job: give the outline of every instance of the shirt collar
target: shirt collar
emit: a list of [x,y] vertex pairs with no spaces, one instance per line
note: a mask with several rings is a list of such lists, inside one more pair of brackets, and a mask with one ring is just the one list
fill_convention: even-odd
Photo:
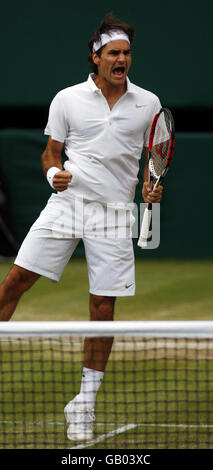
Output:
[[135,91],[133,85],[128,77],[127,78],[127,93],[135,93]]
[[[101,93],[101,91],[96,85],[92,77],[93,74],[91,73],[88,78],[88,85],[92,92],[98,94],[96,93]],[[126,93],[134,93],[134,89],[133,85],[127,76],[127,89]]]
[[88,85],[92,92],[98,94],[96,93],[100,93],[101,91],[96,85],[92,77],[93,74],[92,73],[90,74],[89,75],[87,83],[88,81]]

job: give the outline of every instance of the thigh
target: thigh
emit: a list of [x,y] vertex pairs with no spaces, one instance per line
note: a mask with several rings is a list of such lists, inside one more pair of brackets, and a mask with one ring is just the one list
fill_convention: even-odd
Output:
[[31,228],[22,244],[14,263],[16,265],[55,281],[59,280],[64,268],[81,239],[73,236],[71,224],[72,216],[72,201],[69,201],[69,204],[58,199],[50,199],[47,205]]
[[118,239],[114,238],[84,237],[84,243],[87,262],[90,288],[90,293],[100,296],[110,296],[114,297],[121,296],[127,296],[134,295],[135,291],[135,279],[134,256],[133,246],[131,238],[126,238]]

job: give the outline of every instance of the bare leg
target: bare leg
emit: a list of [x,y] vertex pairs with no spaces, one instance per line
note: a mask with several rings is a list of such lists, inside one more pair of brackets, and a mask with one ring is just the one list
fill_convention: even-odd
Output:
[[[85,338],[84,347],[84,367],[100,371],[104,371],[111,351],[113,341],[113,337],[98,337],[96,338]],[[92,321],[112,321],[114,312],[115,297],[101,296],[97,296],[93,294],[90,294],[90,313]]]
[[40,276],[40,275],[24,269],[18,266],[14,265],[11,269],[7,276],[5,280],[0,287],[0,321],[8,321],[11,317],[14,312],[18,302],[23,293],[31,287],[36,281]]

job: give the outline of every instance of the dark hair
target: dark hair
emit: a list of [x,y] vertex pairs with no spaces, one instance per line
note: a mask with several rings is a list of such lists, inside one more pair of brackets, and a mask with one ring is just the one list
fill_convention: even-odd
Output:
[[[108,13],[102,21],[99,27],[94,33],[89,42],[88,45],[90,52],[88,56],[88,61],[93,72],[96,74],[98,73],[98,69],[96,63],[95,65],[92,59],[93,43],[100,40],[101,36],[101,34],[106,33],[110,31],[117,30],[121,30],[125,32],[128,36],[130,41],[130,45],[133,41],[134,35],[135,32],[133,26],[130,25],[122,22],[111,13]],[[100,56],[103,48],[100,48],[96,53]]]

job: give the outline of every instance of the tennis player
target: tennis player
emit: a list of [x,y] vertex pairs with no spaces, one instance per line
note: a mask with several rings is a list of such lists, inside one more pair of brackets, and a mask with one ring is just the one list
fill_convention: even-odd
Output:
[[[92,69],[87,81],[62,90],[56,95],[51,104],[45,134],[49,136],[47,146],[42,156],[43,169],[51,186],[55,190],[45,207],[25,238],[12,268],[0,289],[0,321],[9,320],[22,294],[33,285],[40,276],[45,276],[54,281],[58,281],[64,268],[82,237],[83,240],[88,268],[90,291],[90,318],[94,321],[109,321],[113,319],[116,296],[133,296],[135,292],[134,261],[133,247],[131,236],[112,236],[114,230],[112,212],[119,206],[124,213],[129,213],[129,205],[134,201],[135,189],[138,181],[137,177],[142,149],[148,145],[148,137],[153,117],[161,107],[159,100],[154,94],[131,83],[127,75],[132,61],[131,50],[134,34],[133,27],[120,21],[111,15],[107,15],[89,42],[89,59]],[[86,440],[92,437],[96,395],[100,386],[114,338],[86,338],[84,348],[84,363],[80,392],[65,406],[65,414],[68,424],[68,439]],[[158,203],[162,196],[162,187],[152,190],[147,180],[147,163],[142,193],[145,202]],[[116,222],[116,228],[130,228],[133,222],[133,217],[122,217],[122,222]],[[62,152],[64,148],[67,159],[62,167]]]

